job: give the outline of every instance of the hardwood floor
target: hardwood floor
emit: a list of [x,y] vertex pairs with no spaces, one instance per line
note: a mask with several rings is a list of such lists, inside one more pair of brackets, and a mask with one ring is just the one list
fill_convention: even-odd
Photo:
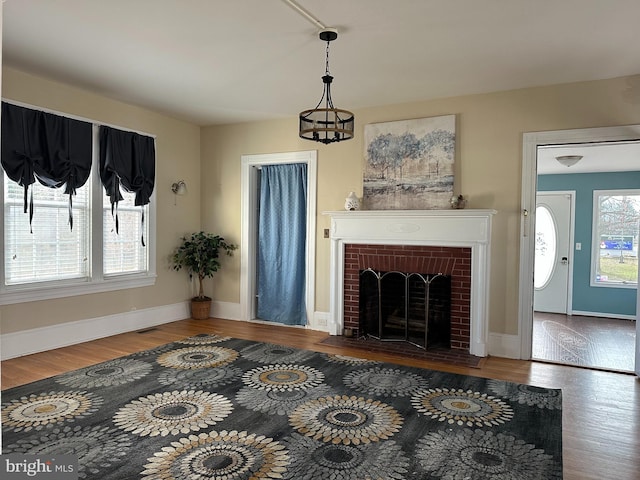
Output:
[[199,333],[214,333],[252,340],[284,344],[311,350],[365,357],[372,359],[468,375],[499,379],[551,388],[561,388],[563,392],[563,446],[564,480],[640,480],[640,380],[631,375],[549,364],[490,357],[485,360],[477,367],[444,364],[417,358],[407,358],[397,355],[343,348],[320,343],[327,334],[302,329],[216,319],[179,321],[143,331],[129,333],[2,362],[2,390],[160,345]]
[[634,372],[635,354],[635,342],[636,328],[635,321],[600,317],[534,312],[532,354],[534,359],[562,364],[630,373]]

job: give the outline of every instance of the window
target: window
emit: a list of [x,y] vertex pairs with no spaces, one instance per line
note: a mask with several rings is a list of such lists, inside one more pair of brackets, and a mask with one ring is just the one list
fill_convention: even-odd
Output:
[[118,203],[119,232],[116,234],[115,221],[111,212],[111,205],[108,196],[103,193],[103,272],[105,276],[111,276],[125,274],[146,272],[148,266],[148,250],[142,243],[143,238],[148,239],[148,231],[143,221],[143,214],[148,219],[148,205],[144,207],[134,206],[135,194],[127,192],[122,192],[124,199]]
[[[36,182],[29,187],[29,199],[33,195],[33,222],[29,218],[29,213],[24,212],[24,189],[3,172],[1,176],[4,206],[0,226],[4,240],[1,265],[0,305],[152,285],[155,281],[155,199],[143,207],[134,205],[136,195],[120,189],[124,199],[117,204],[118,229],[117,233],[109,199],[100,181],[98,150],[98,126],[94,124],[93,157],[90,178],[72,197],[72,209],[64,188],[48,188]],[[73,228],[70,228],[70,213],[73,220]]]
[[90,270],[88,262],[90,245],[90,237],[88,230],[90,223],[90,197],[87,186],[80,188],[73,200],[74,227],[72,231],[69,226],[69,200],[63,189],[54,189],[45,187],[36,182],[32,187],[33,201],[35,205],[33,225],[30,226],[28,213],[24,213],[24,189],[4,176],[4,229],[5,233],[4,250],[5,282],[8,286],[60,280],[83,279],[89,278]]
[[534,283],[534,288],[538,290],[542,289],[546,287],[554,272],[556,263],[557,248],[557,230],[555,221],[549,209],[545,206],[541,206],[536,207],[536,217],[535,258]]
[[613,190],[609,191],[594,191],[593,245],[591,275],[591,286],[610,286],[628,288],[637,288],[638,272],[638,238],[640,222],[640,190]]

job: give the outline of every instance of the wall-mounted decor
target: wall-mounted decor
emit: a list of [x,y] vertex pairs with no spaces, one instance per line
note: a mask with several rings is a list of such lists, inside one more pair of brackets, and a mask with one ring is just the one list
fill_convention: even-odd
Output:
[[455,132],[455,114],[436,117],[389,122],[365,125],[365,163],[363,185],[363,199],[364,207],[369,210],[416,209],[449,209],[454,187]]

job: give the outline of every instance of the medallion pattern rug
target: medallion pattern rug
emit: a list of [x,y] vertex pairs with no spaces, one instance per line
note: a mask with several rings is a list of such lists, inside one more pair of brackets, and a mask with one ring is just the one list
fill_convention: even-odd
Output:
[[318,353],[285,346],[204,334],[2,392],[3,453],[78,455],[80,479],[210,479],[229,480],[252,479],[336,480],[359,479],[493,479],[562,479],[561,391],[499,381],[407,367],[332,354]]

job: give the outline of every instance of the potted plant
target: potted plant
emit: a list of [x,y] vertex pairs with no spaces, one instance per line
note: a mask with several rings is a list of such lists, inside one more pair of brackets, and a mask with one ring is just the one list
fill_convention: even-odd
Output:
[[233,251],[237,249],[237,245],[229,244],[220,236],[201,231],[182,238],[182,242],[176,249],[171,258],[174,270],[179,271],[184,267],[192,278],[193,275],[197,276],[199,282],[198,295],[191,299],[191,316],[195,319],[204,319],[209,318],[211,298],[204,295],[203,283],[205,278],[210,278],[221,268],[219,257],[221,253],[231,256]]

